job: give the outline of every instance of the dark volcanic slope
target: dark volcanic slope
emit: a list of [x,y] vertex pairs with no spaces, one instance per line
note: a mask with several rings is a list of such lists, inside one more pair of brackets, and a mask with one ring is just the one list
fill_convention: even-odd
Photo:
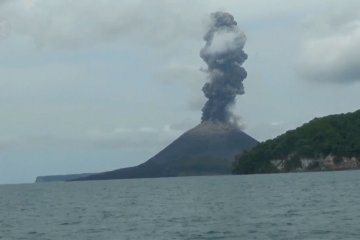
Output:
[[257,141],[240,130],[233,126],[225,124],[216,124],[212,122],[205,122],[192,129],[182,135],[168,146],[146,162],[135,167],[125,168],[89,176],[78,180],[97,180],[114,179],[137,178],[169,177],[178,176],[203,175],[230,174],[232,169],[232,164],[234,156],[257,145]]

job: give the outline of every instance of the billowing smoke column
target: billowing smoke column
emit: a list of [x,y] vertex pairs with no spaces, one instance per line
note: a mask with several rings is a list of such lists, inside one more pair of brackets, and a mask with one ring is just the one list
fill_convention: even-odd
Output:
[[234,18],[231,14],[223,12],[216,12],[211,14],[211,21],[210,28],[203,38],[206,42],[205,46],[201,49],[200,54],[201,58],[206,62],[207,66],[206,72],[208,73],[209,81],[203,87],[203,92],[208,99],[203,108],[202,122],[208,121],[237,124],[237,117],[229,110],[235,103],[236,96],[244,93],[243,81],[246,77],[247,73],[241,65],[247,59],[247,55],[243,50],[246,41],[246,37],[242,31],[240,31]]

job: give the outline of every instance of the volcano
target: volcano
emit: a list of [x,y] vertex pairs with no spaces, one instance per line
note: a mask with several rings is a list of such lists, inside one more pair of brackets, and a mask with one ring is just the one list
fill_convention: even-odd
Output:
[[207,31],[204,36],[205,45],[200,52],[200,56],[208,66],[204,71],[207,75],[207,81],[202,89],[207,100],[202,110],[202,123],[186,132],[164,149],[144,163],[134,167],[125,168],[88,176],[79,180],[87,180],[121,179],[130,178],[144,178],[188,176],[231,174],[232,163],[236,155],[257,145],[257,141],[240,130],[236,124],[238,117],[231,110],[236,101],[236,96],[244,94],[243,82],[248,74],[242,65],[248,56],[243,50],[246,40],[245,34],[238,28],[237,23],[231,14],[224,12],[215,12],[210,15],[210,20]]
[[157,154],[144,163],[134,167],[129,167],[82,177],[69,181],[84,180],[95,180],[141,178],[151,178],[185,176],[216,175],[230,174],[232,170],[232,165],[235,156],[256,146],[258,142],[238,128],[237,123],[239,117],[231,111],[236,102],[236,96],[245,94],[243,82],[247,76],[247,71],[241,66],[249,56],[243,50],[246,40],[246,36],[238,27],[234,18],[230,13],[218,11],[210,14],[210,19],[207,30],[204,36],[205,45],[200,51],[200,56],[205,62],[207,67],[201,70],[206,73],[207,82],[203,86],[202,90],[207,100],[202,110],[201,123],[195,127],[186,132]]
[[240,154],[245,150],[249,150],[259,143],[257,141],[232,124],[208,121],[205,121],[186,132],[157,154],[144,163],[134,167],[124,168],[92,175],[76,180],[97,180],[118,179],[141,178],[151,178],[166,177],[187,176],[216,175],[221,175],[230,174],[232,169],[232,163],[236,155]]

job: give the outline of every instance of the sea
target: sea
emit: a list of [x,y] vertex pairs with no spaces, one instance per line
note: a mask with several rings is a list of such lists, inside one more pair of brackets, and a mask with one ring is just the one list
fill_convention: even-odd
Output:
[[360,239],[360,171],[341,171],[335,172],[300,173],[232,176],[187,177],[148,179],[27,184],[0,185],[0,239],[11,240],[128,240],[226,239],[237,239],[282,240],[297,239],[356,240]]

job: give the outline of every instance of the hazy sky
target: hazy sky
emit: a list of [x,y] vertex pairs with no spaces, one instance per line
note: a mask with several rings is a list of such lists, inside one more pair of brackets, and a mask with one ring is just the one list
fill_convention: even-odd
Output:
[[204,43],[202,37],[205,32],[210,13],[219,10],[231,13],[247,36],[245,50],[249,57],[244,65],[249,75],[244,82],[245,94],[238,97],[234,112],[240,116],[246,132],[260,141],[271,138],[300,125],[318,116],[353,111],[360,107],[360,0],[229,0],[225,1],[211,0],[176,1],[166,0],[96,0],[0,0],[0,183],[33,182],[38,175],[90,172],[97,172],[135,165],[143,162],[163,148],[182,133],[200,122],[201,108],[205,101],[201,88],[205,81],[205,75],[201,70],[205,66],[198,54]]

